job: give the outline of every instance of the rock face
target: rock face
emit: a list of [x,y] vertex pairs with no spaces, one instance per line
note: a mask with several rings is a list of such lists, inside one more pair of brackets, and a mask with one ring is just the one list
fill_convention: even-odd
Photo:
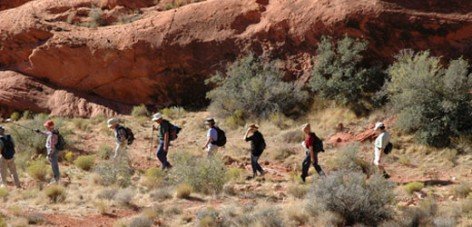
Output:
[[[221,70],[229,63],[241,56],[253,52],[270,59],[282,59],[292,79],[306,77],[309,73],[316,46],[322,35],[363,37],[370,42],[369,58],[389,63],[398,51],[405,48],[420,50],[430,49],[435,54],[443,55],[448,58],[463,56],[468,59],[472,59],[472,2],[468,0],[433,0],[359,0],[208,0],[165,11],[159,6],[152,6],[153,1],[89,0],[35,0],[14,8],[0,12],[0,70],[10,70],[34,79],[35,83],[48,84],[76,97],[95,97],[101,104],[99,109],[105,106],[121,113],[128,108],[117,108],[115,104],[134,105],[142,103],[149,105],[199,105],[205,102],[205,79],[217,70]],[[30,96],[27,92],[21,102],[0,97],[0,105],[15,109],[29,109]],[[49,106],[50,102],[43,102],[40,110],[58,111],[57,106]],[[88,114],[94,112],[95,104],[90,104]],[[0,74],[0,80],[4,78],[9,72]],[[2,84],[0,89],[9,89]]]

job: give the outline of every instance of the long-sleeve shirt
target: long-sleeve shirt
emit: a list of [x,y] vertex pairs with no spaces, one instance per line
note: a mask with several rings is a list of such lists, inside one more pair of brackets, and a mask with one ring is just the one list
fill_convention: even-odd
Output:
[[53,131],[42,131],[44,132],[40,132],[47,137],[45,146],[47,150],[47,154],[49,155],[55,152],[56,150],[56,145],[58,141],[58,137],[57,134],[53,133]]
[[385,149],[385,148],[390,141],[390,135],[387,131],[383,132],[377,137],[375,141],[374,146],[379,149]]
[[263,136],[259,131],[255,131],[252,136],[247,137],[245,140],[247,141],[251,141],[251,152],[254,156],[258,156],[257,157],[261,155],[263,151],[263,147],[265,146],[265,142]]

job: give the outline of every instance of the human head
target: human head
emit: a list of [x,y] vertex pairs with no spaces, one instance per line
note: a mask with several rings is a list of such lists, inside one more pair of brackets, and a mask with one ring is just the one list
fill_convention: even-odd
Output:
[[311,131],[311,125],[308,123],[307,123],[303,125],[301,129],[302,129],[302,130],[305,134],[309,134]]
[[0,126],[0,135],[4,135],[5,131],[5,128],[2,126]]
[[152,116],[152,121],[157,123],[160,124],[162,122],[163,118],[161,113],[157,113]]
[[107,123],[108,128],[113,129],[114,129],[118,126],[119,122],[119,119],[115,118],[112,118],[108,120]]
[[377,130],[381,131],[385,130],[385,126],[382,122],[378,122],[375,124],[374,131],[379,131]]
[[215,125],[215,120],[212,118],[206,118],[205,123],[206,126],[210,128],[214,127]]
[[55,126],[53,121],[51,120],[47,120],[44,124],[43,126],[49,131],[52,131],[54,129],[54,125]]

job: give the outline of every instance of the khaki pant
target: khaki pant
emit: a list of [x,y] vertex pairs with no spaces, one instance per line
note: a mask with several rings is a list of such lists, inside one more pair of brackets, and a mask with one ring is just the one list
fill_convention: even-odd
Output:
[[0,157],[0,168],[1,178],[0,185],[7,185],[7,167],[9,172],[13,177],[14,181],[14,182],[17,187],[20,187],[20,183],[16,169],[16,166],[14,162],[14,158],[8,160],[3,158],[4,157]]

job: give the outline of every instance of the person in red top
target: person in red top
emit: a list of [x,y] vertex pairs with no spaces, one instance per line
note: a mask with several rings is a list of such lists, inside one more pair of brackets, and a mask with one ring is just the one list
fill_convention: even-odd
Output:
[[315,169],[320,176],[325,176],[325,174],[318,163],[318,152],[321,152],[317,150],[316,151],[314,144],[319,140],[320,140],[316,135],[316,134],[311,131],[311,127],[308,123],[304,125],[303,125],[302,129],[305,134],[305,140],[302,144],[302,145],[306,152],[306,157],[303,162],[302,165],[302,170],[301,179],[305,182],[308,175],[308,172],[311,164],[312,162]]

